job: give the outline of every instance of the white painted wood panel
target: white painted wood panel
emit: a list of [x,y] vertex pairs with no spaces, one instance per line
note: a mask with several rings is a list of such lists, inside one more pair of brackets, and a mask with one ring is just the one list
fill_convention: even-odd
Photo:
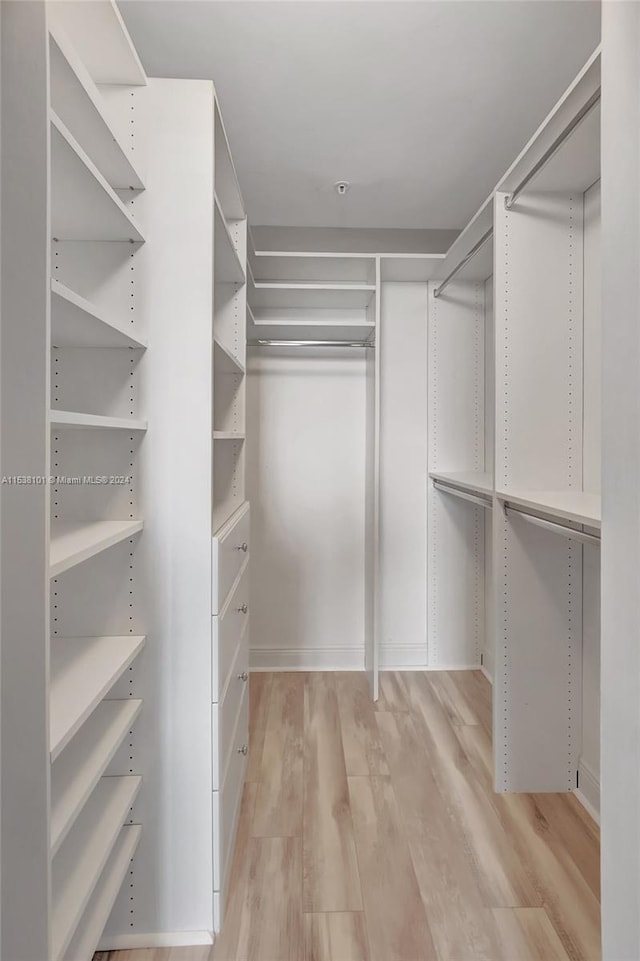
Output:
[[311,661],[321,670],[349,664],[352,669],[363,668],[364,618],[365,431],[365,361],[362,349],[251,350],[248,379],[248,493],[252,517],[252,563],[259,573],[251,582],[252,638],[252,666],[306,667]]
[[383,343],[380,358],[381,417],[380,422],[380,499],[381,513],[380,536],[380,669],[427,666],[427,519],[426,504],[427,482],[427,287],[425,283],[383,283],[381,290],[381,324]]

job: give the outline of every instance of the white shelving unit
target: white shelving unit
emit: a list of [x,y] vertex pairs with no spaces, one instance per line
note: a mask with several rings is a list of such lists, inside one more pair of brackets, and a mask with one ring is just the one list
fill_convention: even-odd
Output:
[[601,299],[600,294],[600,57],[597,51],[499,184],[494,200],[496,321],[496,497],[501,509],[494,510],[494,544],[496,644],[494,708],[495,778],[497,791],[576,791],[595,812],[599,807],[599,730],[600,460]]
[[251,254],[249,262],[249,307],[247,333],[250,341],[271,340],[366,342],[374,339],[377,296],[376,261],[372,256],[347,254],[273,251],[260,251]]
[[486,511],[493,501],[493,318],[492,203],[486,202],[439,263],[429,286],[428,319],[428,458],[430,482],[427,495],[428,559],[427,564],[428,666],[432,668],[477,668],[483,665],[488,672],[492,671],[490,602],[491,592],[491,514]]

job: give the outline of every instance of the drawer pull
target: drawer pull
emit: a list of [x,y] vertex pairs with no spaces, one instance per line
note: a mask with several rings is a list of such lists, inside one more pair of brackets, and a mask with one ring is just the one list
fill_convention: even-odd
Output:
[[237,753],[246,756],[248,752],[248,747],[246,744],[241,747],[237,749]]
[[245,553],[248,551],[248,545],[245,541],[244,543],[236,548],[236,549]]
[[248,679],[248,673],[245,671],[237,675],[237,678],[245,683]]
[[248,607],[246,603],[245,602],[242,606],[236,609],[238,614],[239,613],[246,614],[248,611]]

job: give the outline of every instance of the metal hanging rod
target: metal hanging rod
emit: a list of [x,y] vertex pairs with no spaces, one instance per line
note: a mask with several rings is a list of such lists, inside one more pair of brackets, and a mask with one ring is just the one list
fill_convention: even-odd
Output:
[[600,546],[601,540],[600,536],[583,531],[575,529],[559,522],[550,521],[527,512],[511,505],[507,503],[504,508],[506,514],[510,513],[514,513],[529,523],[582,543]]
[[474,504],[488,510],[492,510],[492,504],[491,500],[482,497],[462,490],[459,488],[447,485],[434,479],[433,484],[434,488],[440,492],[458,497]]
[[493,226],[484,233],[480,239],[457,265],[434,290],[434,297],[438,298],[453,279],[479,251],[490,238],[493,233]]
[[505,199],[505,208],[510,209],[523,191],[554,155],[582,121],[601,100],[601,92],[599,88],[583,106],[568,125],[545,152],[531,170]]
[[365,342],[351,342],[332,340],[306,340],[302,341],[288,340],[250,340],[246,342],[248,347],[337,347],[360,348],[375,348],[375,343]]

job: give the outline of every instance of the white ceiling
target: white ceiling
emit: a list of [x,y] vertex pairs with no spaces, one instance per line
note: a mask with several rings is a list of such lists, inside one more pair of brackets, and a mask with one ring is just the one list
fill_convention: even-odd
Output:
[[[599,42],[600,4],[578,0],[359,0],[123,0],[119,5],[149,75],[214,79],[251,223],[297,226],[442,228],[463,227]],[[340,179],[352,182],[346,198],[336,196],[331,184]]]

